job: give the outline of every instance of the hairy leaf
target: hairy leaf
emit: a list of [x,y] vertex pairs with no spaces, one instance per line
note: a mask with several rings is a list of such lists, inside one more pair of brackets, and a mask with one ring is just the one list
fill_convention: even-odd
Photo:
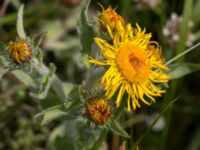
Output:
[[21,7],[19,9],[17,17],[17,32],[19,37],[25,39],[26,39],[26,35],[24,30],[23,21],[23,15],[24,5],[21,5]]
[[66,111],[66,107],[65,109],[64,105],[57,105],[52,107],[51,107],[43,111],[35,116],[35,118],[37,118],[42,117],[41,124],[47,124],[56,119],[62,116],[66,116],[68,113]]
[[54,80],[55,76],[54,74],[56,69],[55,65],[54,64],[50,64],[49,67],[49,72],[48,74],[43,76],[42,81],[41,79],[40,89],[39,93],[31,93],[31,97],[32,96],[39,99],[44,99],[47,95],[50,88],[53,80]]
[[109,122],[110,128],[114,133],[115,133],[124,137],[129,138],[131,137],[128,135],[128,134],[116,121],[112,120]]
[[11,72],[23,83],[27,86],[30,87],[34,87],[36,85],[34,81],[31,76],[26,73],[26,72],[19,70],[15,70]]
[[90,0],[83,0],[81,6],[80,16],[79,21],[78,31],[80,38],[82,46],[82,52],[84,53],[88,53],[91,49],[91,45],[92,47],[94,33],[91,25],[89,24],[87,15],[88,9],[90,2]]

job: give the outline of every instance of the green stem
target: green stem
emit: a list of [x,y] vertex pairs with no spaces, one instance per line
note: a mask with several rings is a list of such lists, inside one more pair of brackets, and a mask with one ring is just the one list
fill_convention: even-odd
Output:
[[151,130],[160,118],[168,109],[171,105],[172,107],[172,103],[173,104],[180,98],[178,97],[176,98],[170,102],[169,101],[169,105],[168,103],[167,105],[159,115],[154,121],[151,125],[141,137],[137,140],[133,146],[133,150],[137,149],[136,148],[139,144],[144,138]]
[[200,42],[198,43],[186,50],[174,57],[165,63],[165,65],[167,65],[171,64],[171,63],[176,61],[180,58],[193,50],[199,46],[200,46]]
[[[102,144],[102,143],[106,136],[108,132],[108,130],[104,129],[101,133],[100,137],[98,138],[93,147],[97,148],[95,149],[91,149],[94,150],[95,150],[99,148]],[[121,105],[120,106],[113,115],[115,120],[117,118],[124,112],[124,106],[125,108],[126,101],[122,101]]]
[[[177,54],[180,54],[185,48],[185,42],[187,38],[189,30],[189,26],[188,24],[190,20],[192,10],[193,0],[185,0],[184,5],[183,20],[179,36],[180,38],[180,40],[177,47]],[[183,62],[184,58],[183,56],[182,59],[179,60],[179,62]]]
[[[189,29],[188,24],[191,15],[192,9],[193,0],[185,0],[184,5],[183,16],[183,20],[179,36],[180,38],[180,40],[178,44],[176,53],[177,55],[166,63],[166,65],[167,65],[175,61],[178,63],[180,63],[184,62],[185,57],[181,57],[184,56],[185,56],[185,54],[191,51],[200,45],[200,43],[198,43],[192,47],[185,51],[184,52],[185,47],[185,43],[187,38]],[[171,108],[166,115],[166,125],[163,131],[161,139],[161,143],[160,148],[161,150],[165,150],[167,147],[169,148],[167,145],[167,141],[169,136],[169,132],[172,118],[172,108]],[[175,97],[178,88],[179,88],[181,81],[179,80],[175,80],[177,81],[172,82],[171,87],[169,94],[166,94],[163,101],[163,107],[165,107],[168,102]]]
[[158,6],[156,9],[154,9],[157,14],[159,15],[160,19],[159,25],[160,25],[159,29],[157,30],[159,30],[158,34],[159,38],[159,43],[164,46],[164,44],[167,44],[163,41],[165,41],[162,33],[162,30],[165,24],[166,16],[165,14],[166,10],[166,2],[163,0],[162,0],[159,8]]

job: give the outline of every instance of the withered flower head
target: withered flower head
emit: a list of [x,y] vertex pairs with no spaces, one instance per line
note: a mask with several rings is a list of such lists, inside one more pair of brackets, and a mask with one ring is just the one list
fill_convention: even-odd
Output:
[[111,115],[111,108],[108,102],[101,98],[97,99],[96,99],[89,101],[86,105],[86,112],[89,118],[95,123],[101,125],[105,124],[109,119]]
[[18,64],[29,62],[30,58],[31,58],[32,52],[30,46],[26,40],[24,39],[16,39],[18,40],[9,42],[8,46],[7,48],[10,56],[13,61]]

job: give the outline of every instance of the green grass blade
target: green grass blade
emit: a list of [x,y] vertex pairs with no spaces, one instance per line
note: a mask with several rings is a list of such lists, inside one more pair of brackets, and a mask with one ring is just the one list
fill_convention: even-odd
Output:
[[172,103],[173,104],[177,101],[179,97],[176,98],[167,105],[160,114],[154,121],[151,125],[141,137],[137,140],[133,146],[133,149],[137,149],[136,148],[139,144],[144,138],[151,130],[154,126],[156,123],[160,118],[168,109],[171,105],[172,107]]

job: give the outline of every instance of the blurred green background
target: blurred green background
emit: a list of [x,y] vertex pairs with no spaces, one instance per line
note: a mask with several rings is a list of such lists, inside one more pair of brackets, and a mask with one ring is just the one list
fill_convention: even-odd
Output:
[[[149,107],[145,106],[138,110],[123,114],[118,120],[132,138],[127,139],[110,132],[105,136],[105,141],[101,149],[117,150],[124,141],[126,142],[126,149],[132,149],[132,144],[143,135],[152,122],[165,107],[168,103],[178,96],[181,96],[178,100],[160,119],[152,130],[145,137],[139,145],[138,150],[200,150],[200,70],[186,76],[184,78],[171,81],[167,92],[154,104]],[[45,63],[53,62],[57,66],[56,74],[64,81],[68,81],[78,85],[81,84],[86,75],[87,70],[79,60],[81,56],[81,46],[77,31],[77,25],[79,17],[81,0],[0,0],[0,42],[6,44],[10,41],[17,38],[16,27],[16,19],[17,11],[21,4],[25,3],[24,18],[25,29],[28,35],[32,36],[38,33],[46,32],[45,36],[40,46],[43,50]],[[134,26],[136,22],[143,28],[146,28],[147,32],[152,32],[153,38],[161,45],[165,59],[168,60],[182,51],[200,41],[200,0],[108,0],[92,0],[88,14],[91,24],[93,24],[98,13],[102,11],[100,7],[97,3],[101,3],[106,8],[109,6],[116,8],[117,12],[125,18],[126,22],[130,22]],[[55,95],[51,90],[45,100],[35,100],[29,96],[29,90],[14,76],[8,73],[0,82],[0,150],[38,150],[51,149],[52,133],[57,129],[62,132],[61,128],[67,128],[73,125],[67,120],[63,125],[63,118],[54,121],[46,125],[42,125],[33,117],[42,110],[58,103]],[[198,48],[176,62],[190,62],[200,64],[200,48]],[[73,143],[65,137],[61,139],[57,138],[54,143],[57,150],[71,150],[69,145]],[[0,73],[3,69],[0,64]],[[87,130],[93,130],[92,128]]]

